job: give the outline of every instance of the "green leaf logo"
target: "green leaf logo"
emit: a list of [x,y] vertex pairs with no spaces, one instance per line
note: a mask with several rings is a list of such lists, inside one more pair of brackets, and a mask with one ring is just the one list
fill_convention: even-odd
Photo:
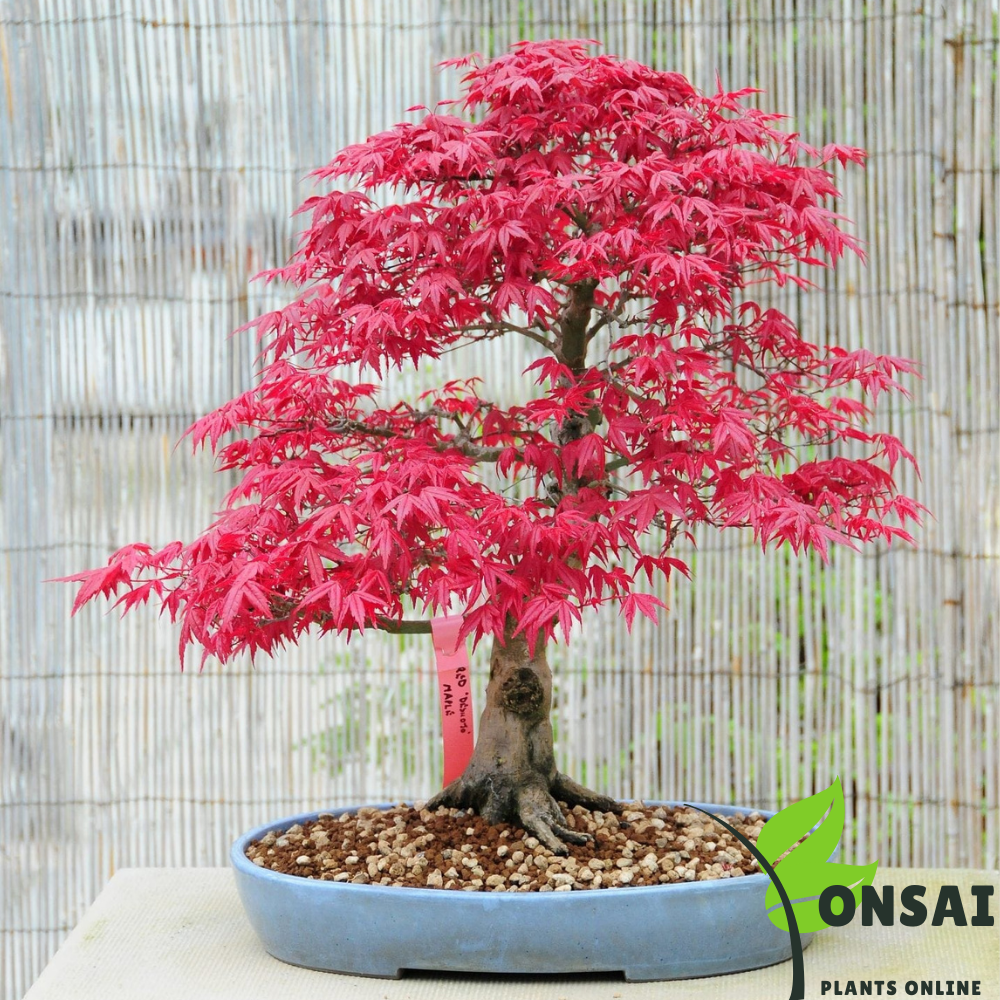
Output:
[[[872,885],[878,861],[865,865],[852,865],[829,861],[843,833],[845,821],[845,809],[843,791],[838,776],[829,787],[780,811],[765,824],[757,840],[757,848],[772,864],[790,848],[792,852],[780,862],[776,872],[792,903],[799,931],[805,933],[819,930],[828,926],[819,916],[818,899],[824,889],[832,885],[842,885],[853,891],[856,904],[860,902],[862,885]],[[768,917],[776,927],[788,931],[788,921],[777,889],[772,880],[765,898]],[[800,844],[796,843],[807,834],[811,834]]]

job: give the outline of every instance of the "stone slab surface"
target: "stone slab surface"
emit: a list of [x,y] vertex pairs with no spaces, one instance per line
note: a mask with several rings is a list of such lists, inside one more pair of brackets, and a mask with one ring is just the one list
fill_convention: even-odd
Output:
[[[703,979],[648,983],[626,983],[620,975],[487,977],[454,974],[408,973],[398,982],[303,970],[274,960],[263,950],[243,913],[229,868],[179,868],[175,869],[124,869],[117,872],[26,995],[25,1000],[270,1000],[285,997],[307,997],[311,1000],[560,1000],[786,1000],[791,986],[791,962],[755,971]],[[955,927],[950,919],[941,926],[906,927],[899,923],[899,894],[904,885],[923,884],[932,910],[940,884],[959,885],[970,918],[973,900],[968,886],[998,883],[998,872],[951,869],[887,869],[878,873],[875,886],[894,885],[898,917],[893,927],[862,926],[860,912],[846,927],[823,930],[805,953],[806,998],[820,998],[824,979],[832,984],[825,995],[853,995],[848,982],[895,980],[897,996],[906,997],[905,983],[928,981],[940,982],[941,995],[947,995],[947,980],[979,980],[979,996],[1000,1000],[1000,905],[996,888],[989,904],[994,927]]]

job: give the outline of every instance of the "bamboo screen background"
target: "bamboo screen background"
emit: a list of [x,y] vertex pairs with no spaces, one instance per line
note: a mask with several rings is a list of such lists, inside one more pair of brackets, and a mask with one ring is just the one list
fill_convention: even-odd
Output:
[[[932,510],[916,546],[835,552],[831,564],[756,549],[748,535],[701,533],[690,556],[695,582],[674,581],[661,627],[639,623],[630,637],[613,612],[590,617],[570,652],[555,650],[557,750],[561,768],[614,795],[779,806],[843,778],[849,808],[845,856],[889,865],[998,866],[998,454],[997,11],[995,1],[678,0],[495,0],[240,0],[8,0],[0,4],[0,394],[2,481],[0,500],[0,996],[18,998],[118,866],[225,865],[228,843],[249,825],[310,808],[427,796],[440,784],[438,709],[428,637],[312,642],[260,663],[178,671],[175,630],[151,611],[121,621],[103,605],[68,619],[73,588],[42,581],[101,563],[122,543],[193,537],[229,487],[207,458],[173,446],[191,420],[246,386],[252,376],[252,345],[227,333],[284,297],[249,281],[254,272],[284,261],[294,245],[292,211],[311,190],[301,178],[344,145],[403,119],[405,108],[457,95],[457,74],[435,70],[438,60],[473,50],[494,55],[522,37],[598,37],[608,51],[686,73],[700,88],[761,86],[760,105],[790,114],[806,141],[855,143],[870,150],[869,168],[842,174],[841,210],[870,249],[867,268],[849,258],[811,292],[772,295],[810,337],[920,359],[925,375],[909,399],[880,405],[877,417],[919,456],[922,480],[905,471],[902,486]],[[447,373],[489,373],[502,399],[522,393],[523,342],[470,347],[421,377],[396,376],[386,390],[412,392]],[[482,706],[486,648],[474,653],[475,695]]]

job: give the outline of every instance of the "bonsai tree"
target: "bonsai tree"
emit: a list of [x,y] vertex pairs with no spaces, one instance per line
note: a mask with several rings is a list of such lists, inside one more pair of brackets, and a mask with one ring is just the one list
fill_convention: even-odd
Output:
[[[551,678],[545,650],[558,629],[566,638],[584,609],[616,603],[630,628],[636,613],[655,619],[662,600],[639,588],[686,567],[671,546],[698,523],[751,529],[759,543],[788,543],[795,551],[903,537],[919,506],[898,494],[891,475],[899,457],[910,457],[894,436],[864,430],[871,402],[913,366],[904,360],[811,343],[784,314],[753,299],[757,283],[809,285],[800,271],[860,250],[828,205],[838,193],[824,163],[863,163],[862,150],[833,144],[818,151],[774,126],[779,117],[744,105],[749,90],[705,96],[680,75],[589,52],[586,41],[519,43],[490,63],[472,55],[443,64],[466,68],[462,115],[428,112],[341,151],[316,177],[352,181],[303,203],[311,220],[290,263],[264,274],[297,287],[295,301],[250,323],[262,348],[260,383],[196,422],[186,433],[242,477],[212,525],[191,544],[126,545],[104,567],[65,578],[81,583],[73,611],[97,595],[117,595],[125,610],[154,598],[180,625],[181,657],[191,642],[223,661],[242,651],[269,653],[306,632],[430,632],[427,616],[461,608],[464,636],[493,641],[488,689],[474,753],[464,773],[427,804],[475,808],[487,822],[514,821],[558,853],[585,836],[567,828],[557,800],[609,811],[616,804],[556,771],[550,722]],[[415,367],[472,343],[497,338],[526,340],[535,358],[525,371],[537,389],[531,401],[502,406],[479,379],[451,381],[411,402],[382,399],[379,383],[389,368]]]

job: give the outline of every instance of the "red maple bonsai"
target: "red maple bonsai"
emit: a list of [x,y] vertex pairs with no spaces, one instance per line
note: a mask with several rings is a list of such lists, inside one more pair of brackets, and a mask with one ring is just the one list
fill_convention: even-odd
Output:
[[[809,343],[786,315],[753,301],[751,285],[762,282],[809,284],[798,271],[859,249],[824,203],[837,195],[825,162],[863,162],[862,150],[832,145],[816,151],[773,125],[779,117],[743,105],[748,90],[704,96],[681,75],[589,52],[585,41],[522,43],[484,66],[476,55],[444,64],[468,68],[463,106],[476,120],[432,112],[343,150],[316,177],[357,179],[355,186],[306,200],[312,221],[289,265],[265,274],[302,287],[294,303],[253,321],[266,363],[259,384],[195,423],[187,433],[244,476],[213,525],[189,545],[126,545],[103,567],[66,578],[82,582],[73,610],[97,595],[117,594],[126,611],[153,596],[181,623],[180,647],[195,643],[224,661],[241,650],[269,652],[307,630],[428,632],[430,623],[404,618],[407,605],[428,614],[462,607],[465,635],[494,638],[489,685],[474,755],[465,772],[428,803],[475,808],[488,822],[516,821],[555,851],[585,838],[567,828],[557,800],[611,810],[615,804],[556,771],[549,718],[551,679],[544,651],[558,624],[566,636],[584,608],[616,601],[629,626],[637,612],[655,619],[660,599],[635,587],[687,566],[670,552],[676,535],[697,523],[751,527],[760,543],[787,542],[796,550],[902,536],[920,505],[896,493],[891,470],[906,452],[895,437],[862,430],[871,400],[913,366],[904,360]],[[537,396],[522,405],[502,406],[481,391],[479,379],[449,382],[415,402],[382,402],[377,381],[390,366],[415,366],[469,343],[498,337],[525,338],[533,351]],[[345,365],[373,377],[375,385],[349,379]],[[854,441],[857,458],[826,447]],[[392,190],[400,200],[373,201],[375,189]]]

